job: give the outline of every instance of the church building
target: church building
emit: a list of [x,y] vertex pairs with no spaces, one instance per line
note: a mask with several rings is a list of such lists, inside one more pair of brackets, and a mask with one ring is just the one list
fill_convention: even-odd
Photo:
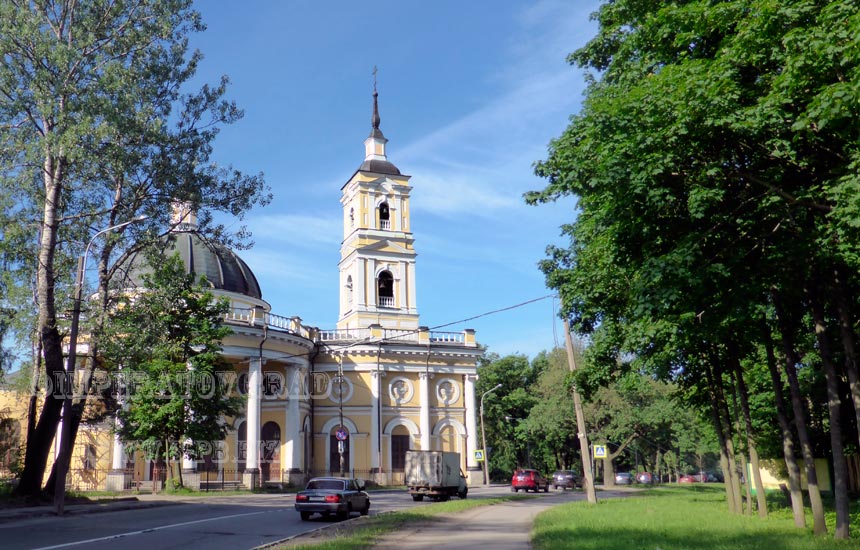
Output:
[[[475,383],[478,358],[482,355],[473,330],[435,333],[420,323],[417,299],[417,266],[410,212],[410,180],[388,159],[374,88],[371,131],[365,142],[365,158],[342,187],[343,235],[339,268],[339,315],[331,330],[304,325],[300,317],[273,313],[250,267],[230,249],[210,243],[196,233],[196,217],[191,209],[180,205],[174,209],[174,227],[166,252],[178,252],[190,272],[206,276],[216,297],[226,297],[232,306],[226,320],[233,332],[222,342],[223,357],[235,366],[239,390],[246,398],[244,414],[233,420],[234,429],[203,461],[184,460],[183,475],[187,486],[229,481],[247,486],[274,483],[300,485],[315,475],[352,475],[382,484],[402,484],[407,449],[457,451],[461,456],[461,466],[472,484],[481,482],[480,464],[473,460],[477,446]],[[88,435],[82,425],[70,474],[73,486],[83,478],[79,468],[109,472],[94,485],[101,489],[122,489],[152,481],[158,466],[137,453],[130,457],[107,425]]]

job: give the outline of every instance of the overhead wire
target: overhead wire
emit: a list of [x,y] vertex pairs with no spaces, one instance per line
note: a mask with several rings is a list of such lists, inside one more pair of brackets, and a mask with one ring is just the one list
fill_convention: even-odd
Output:
[[[405,330],[400,334],[390,337],[374,338],[370,337],[362,339],[345,344],[333,346],[323,343],[322,345],[329,352],[334,353],[338,353],[350,348],[362,345],[366,345],[379,344],[411,336],[422,331],[422,329]],[[429,330],[435,330],[459,324],[526,306],[539,301],[557,297],[557,294],[549,294],[509,306],[493,310],[462,319],[430,327]],[[296,358],[309,356],[311,352],[304,352],[299,354],[289,354],[272,357],[266,358],[272,360]]]

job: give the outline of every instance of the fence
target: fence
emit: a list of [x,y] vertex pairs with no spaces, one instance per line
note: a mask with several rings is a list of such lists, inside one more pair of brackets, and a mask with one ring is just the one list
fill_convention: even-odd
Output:
[[[148,477],[139,469],[130,468],[122,471],[86,468],[70,469],[66,487],[68,491],[83,492],[105,491],[122,492],[158,493],[166,489],[169,471],[163,467],[150,467]],[[192,474],[182,473],[185,487],[197,485],[197,476],[199,476],[199,490],[206,492],[233,491],[250,489],[245,483],[245,470],[220,468],[209,470],[200,470]],[[292,484],[304,485],[311,477],[341,477],[341,471],[325,469],[306,471],[299,475],[282,470],[275,470],[266,475],[257,474],[255,481],[256,488],[274,488],[282,489]],[[381,485],[404,486],[405,478],[403,470],[387,471],[354,469],[344,472],[344,476],[365,480],[368,486]],[[174,478],[178,483],[178,477],[174,474]]]

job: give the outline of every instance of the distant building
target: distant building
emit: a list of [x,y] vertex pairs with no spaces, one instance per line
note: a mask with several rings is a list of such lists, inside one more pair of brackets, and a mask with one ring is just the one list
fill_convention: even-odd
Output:
[[[420,324],[416,296],[416,255],[410,217],[410,179],[388,160],[375,91],[371,133],[365,141],[365,159],[342,188],[343,234],[340,263],[339,318],[333,331],[304,325],[300,318],[273,314],[250,267],[229,249],[209,243],[196,232],[196,216],[186,205],[174,205],[175,230],[165,252],[178,252],[189,270],[207,277],[215,294],[228,298],[232,307],[226,321],[233,331],[222,343],[223,356],[237,368],[237,389],[247,397],[244,416],[234,419],[235,430],[204,460],[184,462],[185,481],[191,484],[217,479],[244,483],[279,482],[301,483],[310,475],[346,472],[383,484],[400,483],[407,449],[460,451],[463,471],[480,471],[473,454],[477,447],[475,388],[477,362],[482,352],[471,329],[460,332],[433,332]],[[73,485],[85,470],[113,472],[91,486],[114,489],[150,483],[158,467],[139,454],[127,458],[122,444],[105,423],[92,437],[78,437],[71,477]],[[130,270],[130,286],[139,283],[140,270]],[[5,395],[8,403],[21,400]],[[13,406],[20,416],[21,404]]]

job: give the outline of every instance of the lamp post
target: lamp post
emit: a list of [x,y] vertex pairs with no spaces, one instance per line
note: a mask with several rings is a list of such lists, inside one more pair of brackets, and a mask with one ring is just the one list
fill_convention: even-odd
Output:
[[57,515],[63,515],[66,479],[73,450],[70,446],[68,452],[63,452],[63,447],[69,444],[72,433],[71,428],[72,390],[74,383],[74,374],[76,363],[76,349],[84,279],[87,259],[91,245],[100,236],[110,231],[121,228],[135,222],[146,219],[147,215],[140,215],[128,221],[105,228],[93,235],[86,247],[83,255],[78,258],[71,323],[69,335],[69,344],[66,371],[66,381],[63,388],[62,422],[60,444],[58,448],[57,462],[54,491],[54,507]]
[[480,415],[482,439],[482,443],[484,454],[483,468],[484,478],[484,485],[488,485],[488,460],[489,456],[486,442],[484,424],[484,398],[489,394],[502,387],[501,382],[494,387],[482,394],[480,402]]

